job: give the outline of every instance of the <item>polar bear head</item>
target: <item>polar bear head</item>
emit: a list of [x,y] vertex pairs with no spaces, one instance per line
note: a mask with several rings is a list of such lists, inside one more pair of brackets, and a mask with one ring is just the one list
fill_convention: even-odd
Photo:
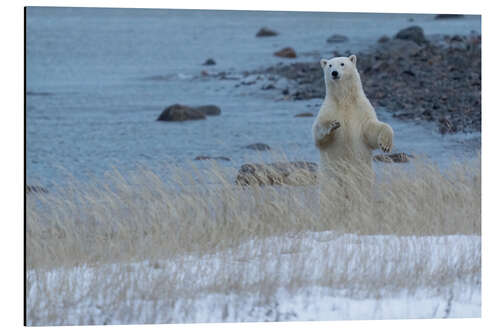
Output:
[[345,80],[358,79],[359,75],[356,66],[356,60],[357,60],[355,55],[352,55],[348,57],[336,57],[328,60],[324,59],[321,59],[320,63],[323,69],[325,81],[327,84],[332,83],[334,84],[339,83]]

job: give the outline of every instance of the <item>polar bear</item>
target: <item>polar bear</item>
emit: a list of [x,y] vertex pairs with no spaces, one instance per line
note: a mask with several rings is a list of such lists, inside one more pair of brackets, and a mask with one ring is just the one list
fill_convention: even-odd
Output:
[[391,152],[393,144],[393,130],[388,124],[378,121],[375,111],[364,92],[359,74],[356,67],[356,56],[352,55],[348,57],[338,57],[327,60],[323,58],[320,63],[323,69],[326,92],[324,101],[314,122],[312,130],[314,142],[320,153],[320,169],[325,177],[338,179],[347,178],[352,179],[351,175],[356,174],[356,179],[363,182],[362,187],[369,186],[365,181],[373,183],[374,175],[372,164],[372,151],[379,148],[384,152]]

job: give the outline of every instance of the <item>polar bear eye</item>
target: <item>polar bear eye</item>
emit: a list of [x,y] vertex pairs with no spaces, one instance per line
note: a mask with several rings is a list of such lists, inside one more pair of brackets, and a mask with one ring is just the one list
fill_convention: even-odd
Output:
[[330,63],[329,65],[330,69],[332,66]]
[[341,66],[344,66],[344,63],[341,63]]

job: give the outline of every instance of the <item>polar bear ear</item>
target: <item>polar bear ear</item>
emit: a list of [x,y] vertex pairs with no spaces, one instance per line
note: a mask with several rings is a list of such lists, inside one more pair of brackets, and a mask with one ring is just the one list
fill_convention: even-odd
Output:
[[322,68],[324,68],[326,66],[327,62],[327,60],[325,59],[321,59],[320,63]]
[[349,59],[354,65],[356,65],[356,61],[357,61],[356,55],[351,55],[350,54]]

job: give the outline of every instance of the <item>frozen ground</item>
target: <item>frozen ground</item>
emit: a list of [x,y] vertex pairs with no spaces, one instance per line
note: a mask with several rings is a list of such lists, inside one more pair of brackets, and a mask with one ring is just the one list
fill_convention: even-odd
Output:
[[417,237],[337,235],[332,232],[312,232],[251,241],[236,247],[199,257],[190,255],[174,257],[170,260],[101,265],[93,267],[60,268],[53,270],[30,270],[27,275],[28,325],[123,324],[262,321],[439,318],[481,317],[481,241],[479,236],[437,236]]

